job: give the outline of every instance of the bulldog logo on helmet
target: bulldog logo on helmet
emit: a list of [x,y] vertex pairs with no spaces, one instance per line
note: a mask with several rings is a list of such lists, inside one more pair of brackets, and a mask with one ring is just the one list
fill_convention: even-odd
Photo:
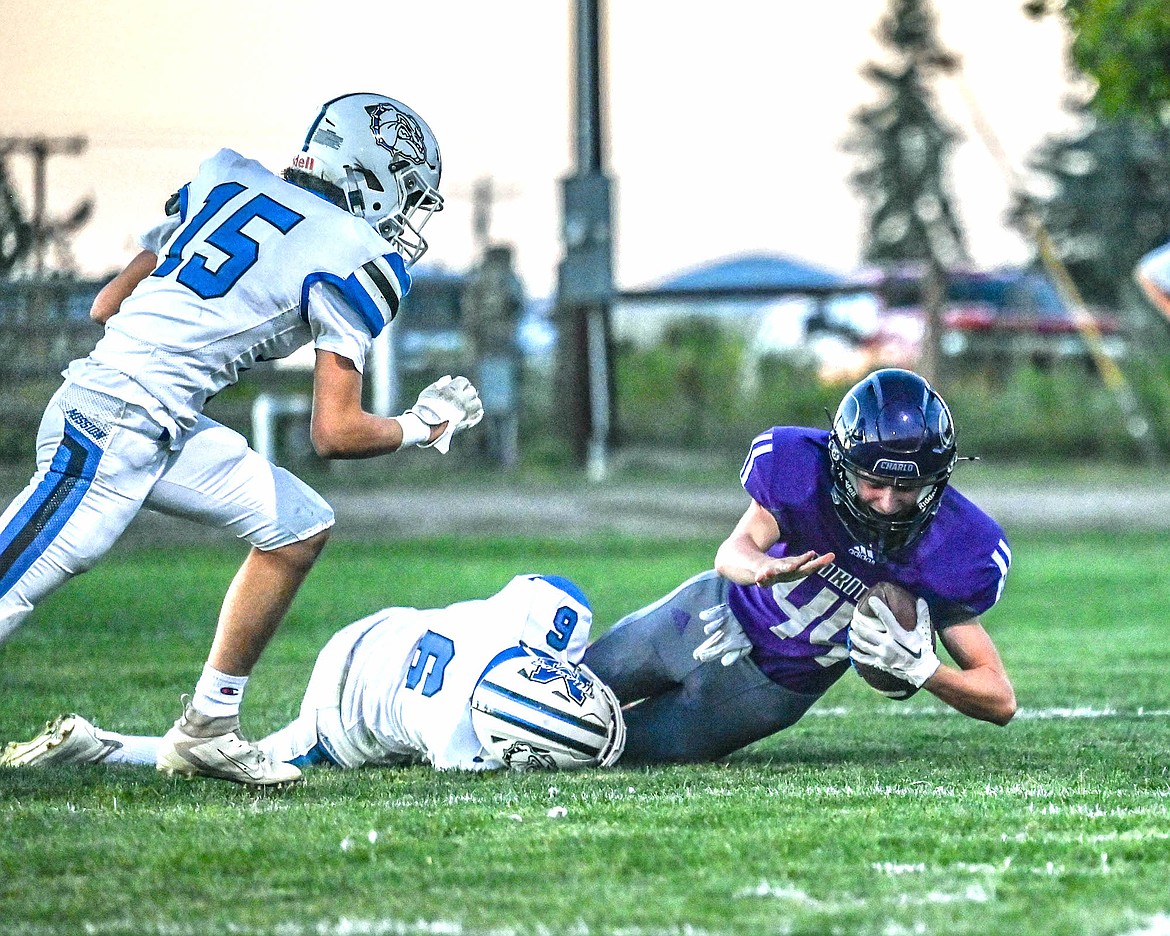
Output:
[[579,705],[583,705],[586,698],[593,696],[593,683],[578,672],[552,659],[537,658],[526,675],[529,680],[541,684],[545,684],[563,679],[568,698]]
[[524,741],[515,741],[504,749],[501,758],[508,767],[519,770],[557,770],[557,764],[555,760],[548,752]]
[[[419,123],[413,116],[404,113],[388,101],[365,108],[370,115],[370,127],[377,145],[415,165],[428,165],[425,138]],[[437,169],[433,164],[430,168]]]

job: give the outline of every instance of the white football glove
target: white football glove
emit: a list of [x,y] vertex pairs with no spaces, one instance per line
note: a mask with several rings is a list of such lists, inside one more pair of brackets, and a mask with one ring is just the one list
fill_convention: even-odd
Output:
[[411,415],[419,420],[429,429],[446,421],[447,427],[434,442],[424,440],[416,443],[421,448],[433,447],[445,455],[449,449],[453,435],[477,424],[483,417],[483,407],[476,389],[466,377],[446,375],[424,389],[412,407],[399,420],[404,421],[404,438],[411,441],[411,435],[407,426],[411,421]]
[[730,666],[752,651],[753,646],[727,604],[720,604],[700,612],[699,617],[704,623],[703,629],[708,638],[693,651],[693,658],[704,663],[720,658],[723,666]]
[[876,597],[871,597],[869,603],[873,616],[856,609],[851,621],[849,633],[850,655],[855,662],[872,666],[920,688],[937,670],[941,663],[932,645],[930,616],[927,604],[921,597],[916,601],[916,625],[913,631],[904,630],[888,607]]

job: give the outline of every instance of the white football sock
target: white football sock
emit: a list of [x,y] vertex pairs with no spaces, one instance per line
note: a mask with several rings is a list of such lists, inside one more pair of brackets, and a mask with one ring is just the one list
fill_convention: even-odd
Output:
[[308,716],[301,716],[285,727],[269,735],[256,744],[270,759],[278,762],[292,763],[309,752],[318,742],[315,714]]
[[126,764],[155,766],[157,759],[157,752],[162,741],[162,737],[128,735],[97,729],[96,733],[99,738],[119,743],[122,747],[113,751],[103,760],[103,764]]
[[209,717],[229,717],[238,715],[245,687],[249,677],[224,674],[206,663],[196,687],[191,703],[195,710]]

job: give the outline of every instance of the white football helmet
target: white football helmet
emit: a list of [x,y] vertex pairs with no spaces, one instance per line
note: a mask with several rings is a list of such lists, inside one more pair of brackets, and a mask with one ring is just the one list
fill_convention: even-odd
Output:
[[488,753],[513,769],[574,769],[612,766],[624,751],[626,732],[620,705],[614,693],[585,666],[572,666],[546,656],[535,654],[526,647],[517,647],[514,652],[502,654],[486,669],[471,697],[472,723],[478,738]]
[[438,191],[441,173],[441,159],[437,140],[427,124],[411,108],[387,96],[368,93],[350,93],[327,102],[309,129],[301,152],[295,156],[290,166],[338,187],[345,195],[350,211],[370,223],[403,257],[407,267],[419,259],[428,247],[420,232],[432,214],[442,209],[443,200]]

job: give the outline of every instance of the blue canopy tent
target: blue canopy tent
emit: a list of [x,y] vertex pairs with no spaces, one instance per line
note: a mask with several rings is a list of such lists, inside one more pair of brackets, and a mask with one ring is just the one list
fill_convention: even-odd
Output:
[[655,285],[620,293],[622,298],[650,299],[658,297],[674,299],[687,297],[700,298],[750,297],[754,298],[775,297],[797,294],[827,294],[863,290],[865,286],[824,268],[783,255],[759,253],[735,256],[701,265],[670,277]]

